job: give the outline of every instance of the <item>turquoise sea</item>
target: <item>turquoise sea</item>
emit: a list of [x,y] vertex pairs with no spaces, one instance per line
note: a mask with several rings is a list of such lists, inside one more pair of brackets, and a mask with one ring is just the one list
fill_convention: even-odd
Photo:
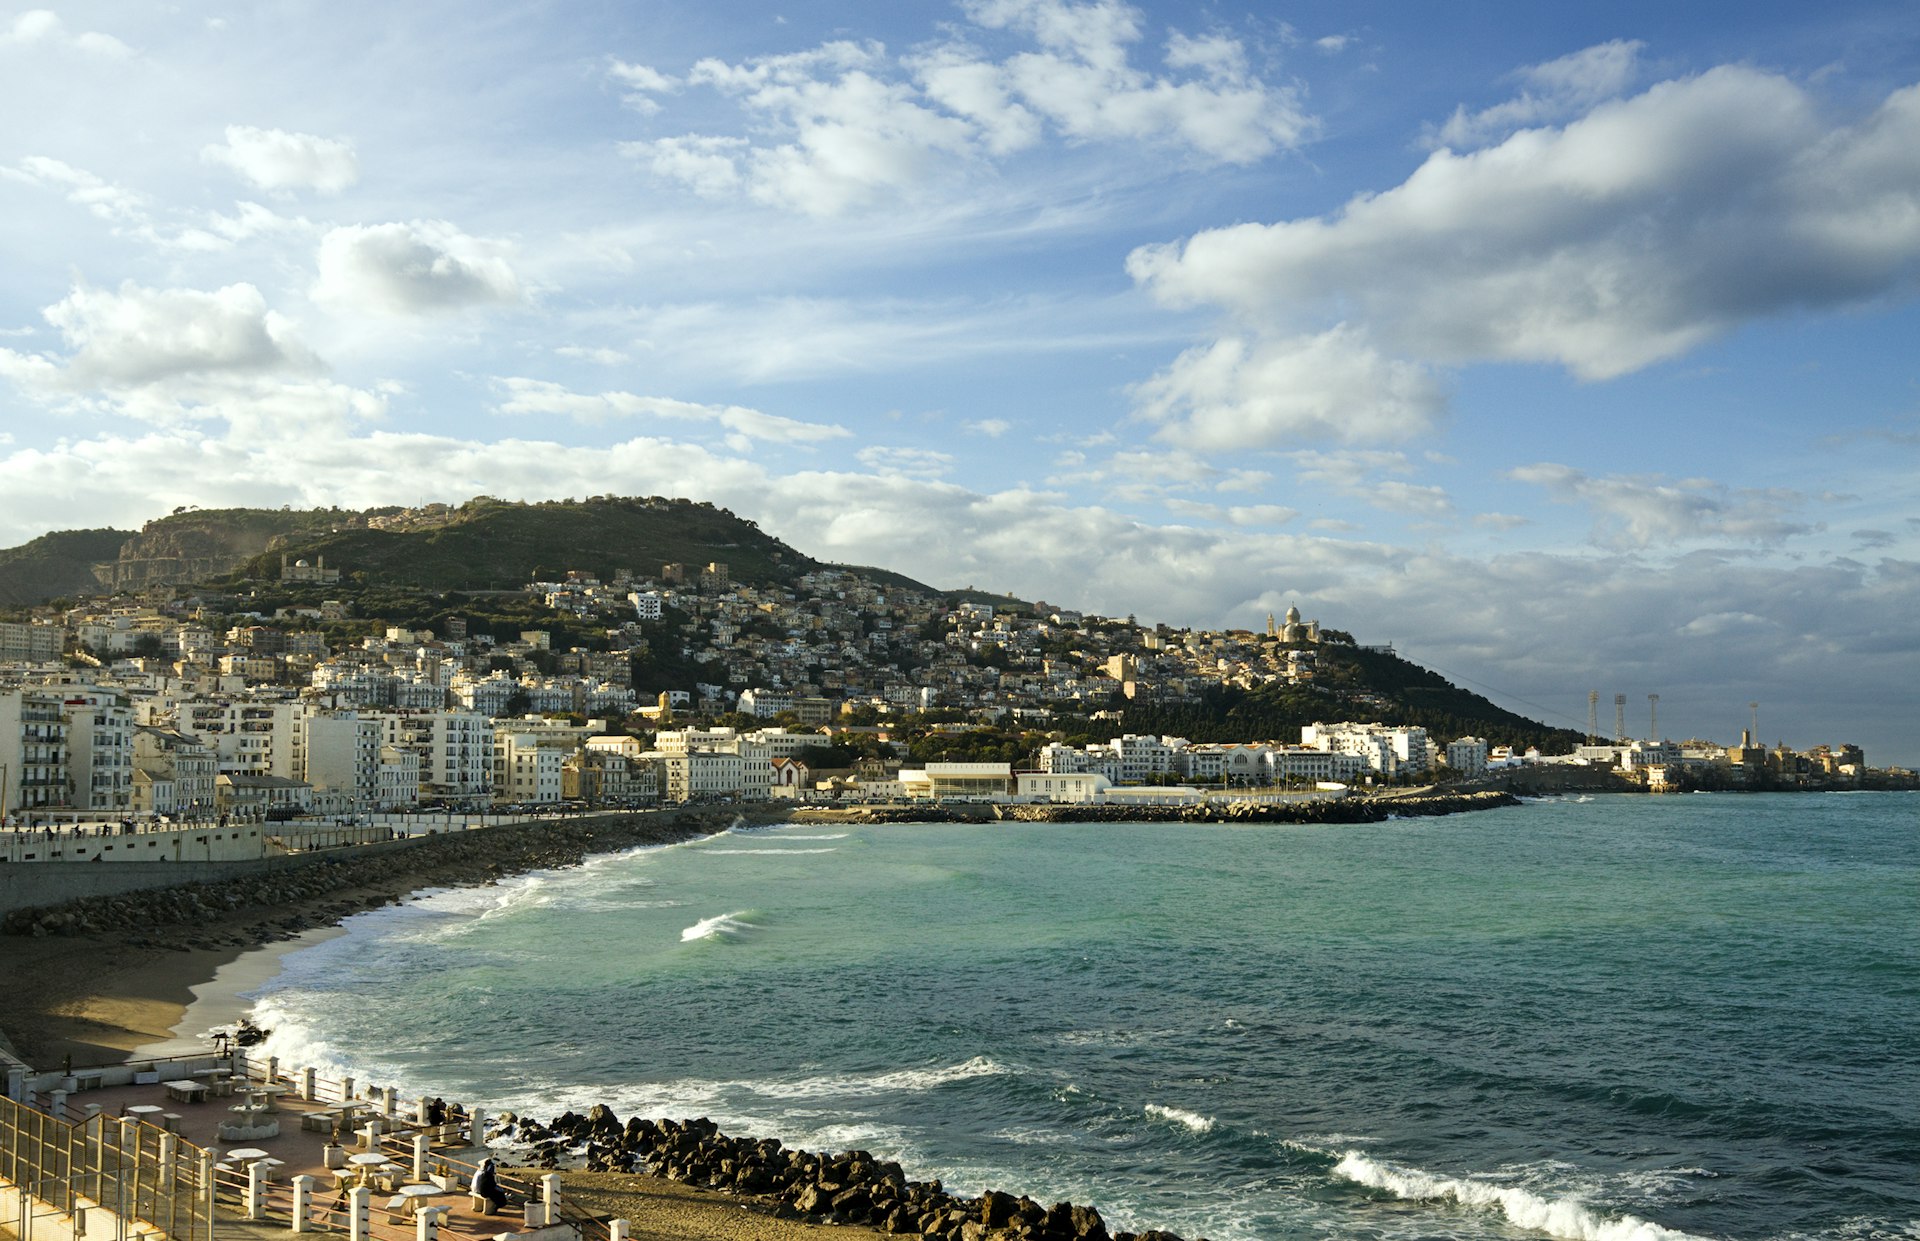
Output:
[[1920,1238],[1920,796],[1852,795],[1561,798],[1493,812],[1364,826],[930,825],[768,828],[593,860],[586,866],[441,893],[351,919],[347,933],[292,954],[255,1009],[283,1061],[347,1069],[363,1080],[548,1117],[603,1101],[625,1116],[713,1117],[724,1129],[817,1149],[870,1149],[964,1193],[991,1187],[1098,1205],[1113,1226],[1215,1238]]

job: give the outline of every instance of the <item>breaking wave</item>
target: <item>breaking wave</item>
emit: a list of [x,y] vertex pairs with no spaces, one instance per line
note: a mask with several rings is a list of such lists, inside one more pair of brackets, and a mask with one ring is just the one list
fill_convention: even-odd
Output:
[[1144,1108],[1146,1115],[1176,1123],[1196,1133],[1210,1132],[1215,1126],[1214,1118],[1189,1111],[1155,1104],[1149,1104]]
[[734,937],[758,928],[744,920],[750,911],[742,910],[701,920],[681,932],[681,942],[689,942],[720,937]]
[[1573,1241],[1697,1241],[1689,1235],[1631,1215],[1609,1216],[1600,1214],[1573,1197],[1548,1198],[1524,1188],[1434,1174],[1375,1160],[1358,1151],[1347,1151],[1332,1170],[1335,1175],[1365,1186],[1386,1191],[1405,1201],[1452,1201],[1468,1207],[1498,1209],[1515,1225]]

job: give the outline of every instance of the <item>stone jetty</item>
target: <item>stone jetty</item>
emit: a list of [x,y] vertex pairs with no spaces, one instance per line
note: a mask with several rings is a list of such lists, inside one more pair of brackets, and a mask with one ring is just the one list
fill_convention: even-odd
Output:
[[1181,1241],[1177,1234],[1161,1231],[1110,1233],[1097,1208],[1062,1202],[1047,1206],[1030,1198],[992,1190],[973,1197],[949,1194],[939,1181],[908,1180],[898,1163],[859,1150],[830,1154],[787,1148],[778,1140],[727,1136],[710,1119],[654,1120],[634,1117],[623,1123],[607,1106],[597,1105],[584,1115],[569,1112],[547,1122],[504,1113],[491,1137],[511,1144],[531,1165],[546,1168],[581,1167],[594,1172],[646,1173],[722,1192],[761,1205],[776,1215],[815,1222],[863,1225],[888,1233],[953,1241]]

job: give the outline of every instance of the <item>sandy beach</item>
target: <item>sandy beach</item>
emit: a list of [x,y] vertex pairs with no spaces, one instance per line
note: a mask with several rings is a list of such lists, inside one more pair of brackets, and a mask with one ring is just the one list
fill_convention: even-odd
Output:
[[[406,899],[411,892],[458,882],[461,876],[421,871],[407,886],[396,886],[391,869],[379,882],[332,889],[301,906],[242,907],[190,927],[142,927],[134,944],[119,936],[0,936],[0,1038],[36,1068],[57,1066],[69,1055],[77,1068],[208,1046],[199,1035],[206,1027],[233,1022],[250,1007],[243,994],[273,979],[285,954],[338,933],[343,910],[371,908]],[[878,1235],[870,1228],[819,1224],[775,1216],[766,1205],[644,1174],[585,1173],[565,1172],[567,1198],[597,1214],[629,1218],[636,1241],[820,1241]],[[481,882],[513,868],[493,867],[485,877],[468,872],[466,882]],[[684,830],[713,830],[709,824]]]

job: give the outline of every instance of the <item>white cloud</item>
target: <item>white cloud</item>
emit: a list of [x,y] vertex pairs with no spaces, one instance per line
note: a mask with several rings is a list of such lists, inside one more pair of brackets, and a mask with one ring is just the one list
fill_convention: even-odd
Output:
[[494,381],[506,395],[497,408],[504,415],[556,414],[592,424],[623,418],[650,418],[708,423],[726,431],[734,442],[755,440],[800,445],[816,444],[851,436],[845,427],[801,421],[740,406],[705,405],[662,397],[642,396],[618,391],[595,394],[576,393],[556,383],[521,377],[505,377]]
[[1435,134],[1435,142],[1455,147],[1474,146],[1519,127],[1559,120],[1589,109],[1624,92],[1636,74],[1642,42],[1616,39],[1522,71],[1518,75],[1527,86],[1516,98],[1472,114],[1460,107]]
[[263,296],[252,284],[234,284],[210,293],[191,289],[149,289],[128,282],[115,291],[80,288],[42,313],[49,324],[57,328],[71,353],[64,359],[30,358],[0,350],[8,361],[1,365],[14,380],[71,391],[141,388],[184,377],[201,378],[218,375],[307,374],[320,368],[319,360],[301,343],[288,320],[267,308]]
[[1012,428],[1012,424],[1004,419],[991,418],[972,421],[964,424],[966,430],[995,439],[1002,437]]
[[1813,530],[1812,525],[1787,519],[1806,504],[1806,496],[1785,490],[1736,490],[1710,480],[1620,476],[1594,477],[1572,467],[1546,462],[1510,470],[1509,477],[1542,487],[1556,503],[1584,505],[1595,515],[1595,538],[1612,545],[1639,546],[1707,539],[1772,544]]
[[1412,438],[1430,432],[1446,409],[1444,386],[1421,366],[1384,357],[1358,329],[1342,325],[1315,336],[1249,340],[1234,336],[1183,352],[1166,370],[1137,386],[1133,395],[1140,414],[1161,425],[1156,435],[1163,440],[1215,452],[1271,447],[1301,441],[1374,442]]
[[925,478],[938,478],[949,472],[954,462],[953,455],[935,450],[906,447],[873,445],[863,448],[856,453],[856,460],[862,465],[878,474],[897,475]]
[[520,282],[506,258],[504,244],[470,237],[442,220],[332,228],[320,241],[313,297],[341,307],[393,315],[421,314],[517,302],[522,296]]
[[333,195],[354,184],[358,177],[357,159],[351,142],[280,130],[231,125],[225,128],[225,145],[207,145],[200,154],[203,161],[226,166],[254,186],[270,191],[310,189]]
[[887,198],[912,197],[948,185],[974,164],[1029,149],[1044,140],[1049,127],[1070,141],[1146,143],[1174,148],[1202,162],[1251,163],[1302,141],[1313,128],[1292,88],[1272,86],[1250,73],[1243,45],[1221,35],[1168,34],[1161,75],[1133,66],[1129,48],[1142,39],[1137,10],[1110,0],[1078,5],[1054,0],[993,0],[964,6],[978,33],[1023,35],[1041,47],[996,60],[959,36],[896,59],[878,42],[833,41],[810,50],[734,62],[699,60],[681,81],[648,67],[615,60],[609,72],[648,115],[660,108],[655,95],[687,86],[707,86],[738,101],[751,135],[682,134],[629,142],[620,148],[661,175],[715,199],[743,193],[762,203],[829,217]]
[[0,174],[10,179],[62,192],[69,201],[81,206],[97,218],[121,226],[143,227],[148,222],[148,205],[144,196],[87,171],[50,157],[31,156],[21,159],[15,169],[0,168]]
[[1526,130],[1469,155],[1438,151],[1398,188],[1357,197],[1332,216],[1209,230],[1176,245],[1143,246],[1127,260],[1133,278],[1170,306],[1218,304],[1271,332],[1338,315],[1397,353],[1438,361],[1508,360],[1557,362],[1584,379],[1603,379],[1674,357],[1744,322],[1794,309],[1848,305],[1912,291],[1920,264],[1920,86],[1896,91],[1870,116],[1853,125],[1829,126],[1805,91],[1785,78],[1742,67],[1723,67],[1602,106],[1562,128]]
[[72,34],[57,14],[50,10],[36,9],[24,11],[15,16],[10,26],[0,33],[0,51],[9,47],[70,49],[109,59],[122,59],[132,55],[134,50],[117,38],[100,32],[88,31]]

